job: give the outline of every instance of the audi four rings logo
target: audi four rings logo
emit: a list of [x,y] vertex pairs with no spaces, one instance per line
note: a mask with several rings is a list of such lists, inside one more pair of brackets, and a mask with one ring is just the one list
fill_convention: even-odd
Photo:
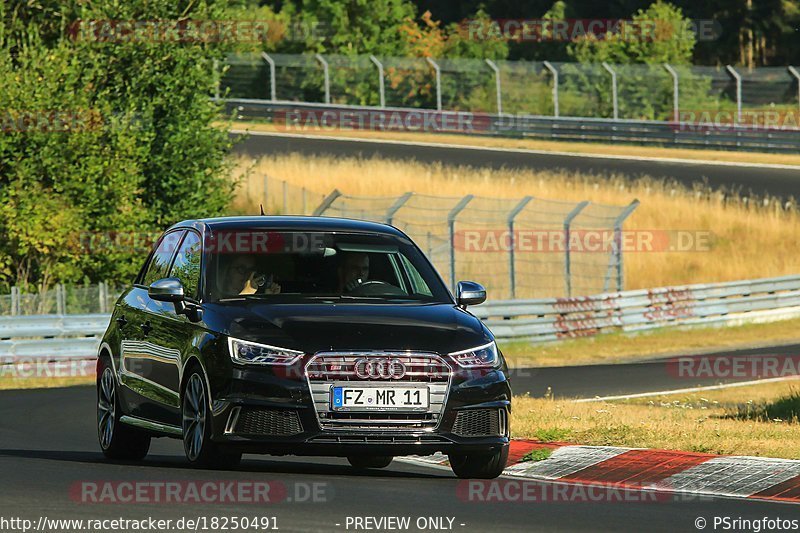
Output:
[[355,373],[358,378],[363,379],[400,379],[404,377],[406,373],[406,369],[405,365],[401,360],[396,358],[392,359],[387,358],[381,359],[372,359],[362,358],[355,361]]

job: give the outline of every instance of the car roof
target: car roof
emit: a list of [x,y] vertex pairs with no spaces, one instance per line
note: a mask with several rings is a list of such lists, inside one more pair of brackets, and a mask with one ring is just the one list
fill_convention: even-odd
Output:
[[183,221],[174,225],[171,229],[182,227],[197,227],[198,223],[204,225],[213,231],[224,230],[263,229],[272,229],[288,231],[337,231],[341,232],[376,233],[401,237],[406,237],[401,231],[387,224],[355,219],[332,217],[310,216],[232,216]]

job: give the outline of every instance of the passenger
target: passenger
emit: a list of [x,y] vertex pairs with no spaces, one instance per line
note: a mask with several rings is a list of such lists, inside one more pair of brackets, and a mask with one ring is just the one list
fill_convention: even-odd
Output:
[[221,285],[221,292],[223,296],[262,294],[278,294],[281,290],[280,284],[275,283],[272,275],[268,276],[256,273],[256,261],[254,255],[244,254],[236,255],[222,270]]

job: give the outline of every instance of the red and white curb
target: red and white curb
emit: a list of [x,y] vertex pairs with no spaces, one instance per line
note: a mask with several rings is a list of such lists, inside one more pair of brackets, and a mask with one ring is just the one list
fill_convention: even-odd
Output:
[[[725,456],[688,452],[616,447],[567,445],[520,440],[514,440],[511,446],[508,465],[504,471],[505,476],[528,479],[614,487],[618,489],[647,490],[700,495],[734,497],[800,503],[800,460],[781,459],[745,456]],[[448,458],[440,453],[432,456],[408,458],[413,462],[446,467]],[[553,450],[548,458],[537,461],[522,461],[529,452],[540,449]]]

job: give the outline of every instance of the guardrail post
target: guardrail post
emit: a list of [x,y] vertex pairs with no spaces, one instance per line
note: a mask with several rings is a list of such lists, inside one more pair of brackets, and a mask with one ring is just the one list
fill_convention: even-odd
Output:
[[327,209],[329,209],[333,202],[343,194],[335,188],[328,196],[324,198],[322,202],[314,211],[312,216],[319,216],[323,214]]
[[495,81],[497,98],[496,99],[497,114],[500,115],[502,114],[502,101],[501,84],[500,71],[496,64],[490,59],[485,59],[485,61],[488,65],[494,72],[495,76]]
[[449,234],[450,254],[450,280],[452,289],[454,295],[456,290],[456,276],[455,272],[456,268],[455,255],[455,221],[457,216],[467,205],[474,197],[473,195],[465,195],[449,213],[447,218]]
[[549,71],[553,78],[553,82],[552,95],[554,107],[554,117],[559,118],[559,92],[558,88],[559,84],[559,76],[558,71],[551,63],[547,61],[543,61],[543,66]]
[[607,62],[603,62],[602,66],[611,74],[612,90],[613,119],[617,121],[619,117],[618,108],[618,100],[617,77],[616,73]]
[[435,72],[436,90],[437,110],[442,112],[442,103],[441,80],[441,71],[439,65],[431,58],[427,56],[426,61],[431,65]]
[[382,63],[373,55],[369,55],[370,59],[378,68],[379,82],[379,87],[380,107],[385,109],[385,86],[384,71]]
[[789,66],[788,69],[789,73],[793,76],[794,76],[797,82],[798,86],[798,107],[800,110],[800,72],[793,66]]
[[276,66],[274,60],[266,52],[262,52],[261,57],[268,63],[270,71],[270,100],[275,103],[276,99]]
[[325,102],[326,104],[330,104],[330,88],[329,67],[328,63],[321,54],[317,53],[315,57],[320,64],[322,65],[323,69],[324,80]]
[[412,197],[413,193],[411,192],[406,192],[401,196],[397,199],[393,205],[388,208],[386,215],[386,223],[390,225],[392,224],[394,216],[399,209]]
[[20,314],[20,304],[19,300],[20,300],[19,288],[15,286],[11,286],[11,315],[16,316]]
[[673,121],[678,123],[679,119],[679,76],[677,71],[670,65],[665,63],[663,66],[669,72],[672,77],[673,81]]
[[741,123],[742,107],[742,80],[740,75],[732,66],[728,65],[726,69],[735,81],[736,85],[736,96],[737,108],[736,123],[737,125]]
[[510,298],[514,300],[516,293],[515,289],[516,287],[515,253],[514,221],[516,217],[527,205],[534,197],[526,196],[510,211],[507,220],[509,235],[509,268],[510,290]]
[[[638,199],[634,199],[629,205],[625,207],[615,220],[613,225],[614,233],[614,248],[612,252],[616,257],[616,291],[622,291],[624,286],[623,279],[623,266],[622,243],[622,226],[624,222],[639,205]],[[604,287],[604,292],[607,292],[607,287]]]
[[568,214],[563,221],[565,254],[565,285],[568,298],[572,296],[571,269],[571,259],[570,240],[571,224],[574,219],[584,208],[590,204],[589,200],[578,203]]

